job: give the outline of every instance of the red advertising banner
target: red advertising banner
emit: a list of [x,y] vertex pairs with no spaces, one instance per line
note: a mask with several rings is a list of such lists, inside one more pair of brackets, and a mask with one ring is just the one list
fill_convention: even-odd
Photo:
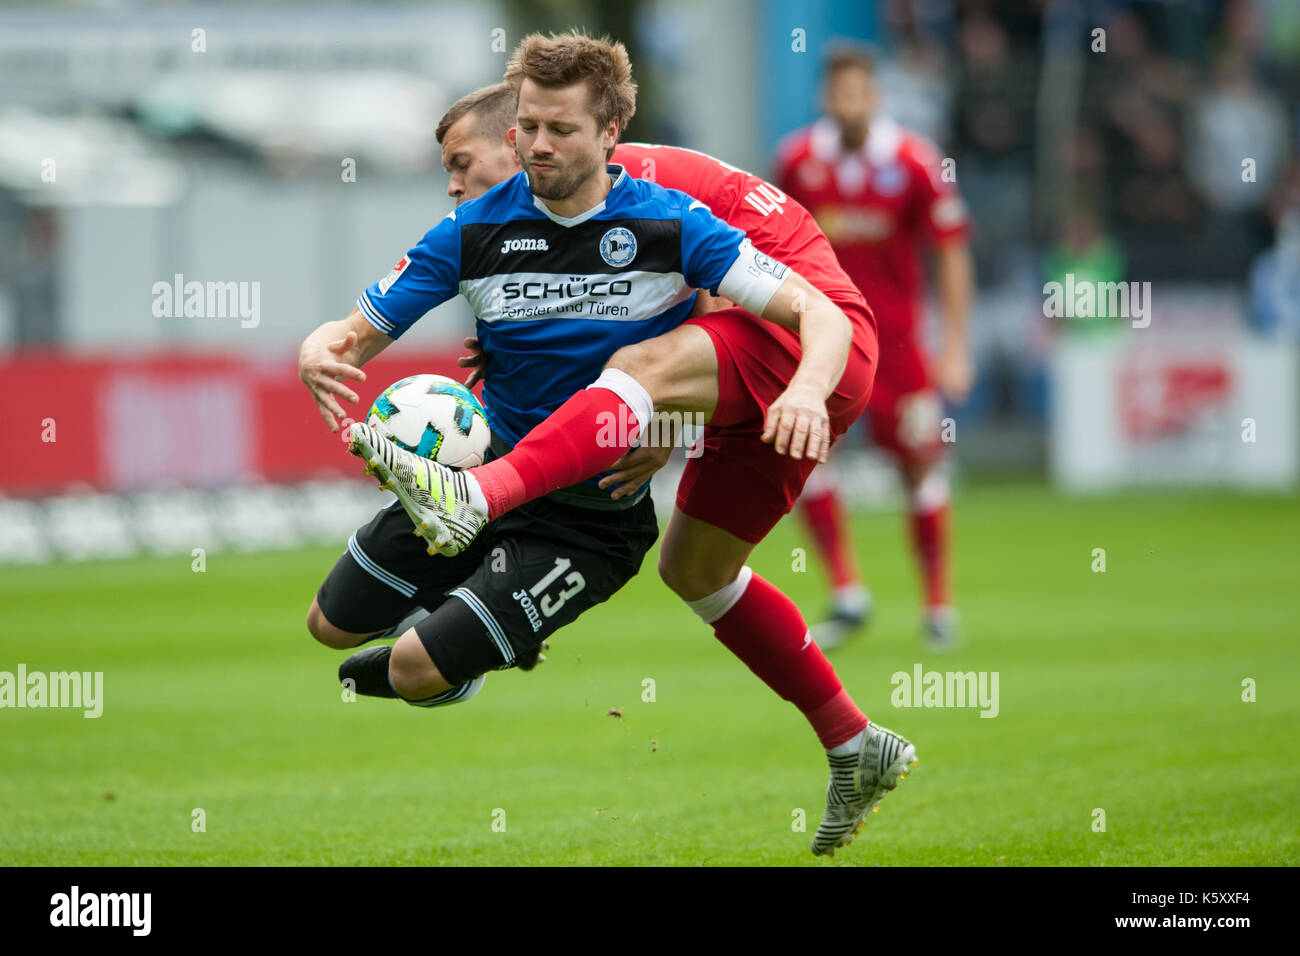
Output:
[[[295,358],[268,360],[237,355],[162,353],[132,357],[67,355],[43,351],[0,355],[0,375],[17,411],[6,424],[10,438],[0,456],[0,494],[41,497],[84,484],[103,491],[122,492],[169,486],[210,487],[255,480],[284,481],[352,474],[358,470],[338,435],[330,433],[298,376]],[[461,350],[409,350],[372,360],[366,367],[366,383],[349,383],[362,399],[356,407],[341,403],[355,419],[364,416],[376,396],[390,383],[413,373],[436,373],[463,380],[466,373],[454,363]]]

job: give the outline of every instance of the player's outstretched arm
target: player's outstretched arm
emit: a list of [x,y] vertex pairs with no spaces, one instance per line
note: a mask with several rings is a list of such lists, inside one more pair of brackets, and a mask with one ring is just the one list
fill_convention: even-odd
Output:
[[790,271],[761,314],[762,318],[797,332],[800,337],[802,358],[785,391],[769,406],[761,439],[773,444],[776,451],[796,459],[806,456],[825,462],[829,454],[832,436],[826,402],[846,370],[852,339],[852,325],[843,312],[822,293],[796,273]]
[[348,378],[364,382],[365,376],[360,367],[388,346],[394,340],[378,329],[355,308],[345,319],[325,323],[309,334],[300,347],[299,360],[299,376],[311,394],[323,419],[331,432],[338,433],[341,420],[348,417],[337,399],[342,398],[355,404],[360,397],[342,381]]
[[943,333],[943,343],[936,376],[946,399],[959,403],[964,402],[974,384],[975,372],[970,350],[968,332],[968,320],[975,289],[973,260],[967,243],[963,240],[939,244],[935,256],[935,273],[941,310]]

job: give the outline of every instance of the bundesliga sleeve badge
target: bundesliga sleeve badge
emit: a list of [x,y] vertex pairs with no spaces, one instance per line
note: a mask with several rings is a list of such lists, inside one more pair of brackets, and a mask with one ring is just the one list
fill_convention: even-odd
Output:
[[608,231],[602,236],[599,247],[602,258],[607,264],[617,267],[623,267],[632,262],[637,252],[637,242],[631,231],[623,227],[616,227]]
[[379,291],[381,296],[387,292],[405,270],[410,262],[409,256],[403,256],[396,264],[393,268],[379,283]]

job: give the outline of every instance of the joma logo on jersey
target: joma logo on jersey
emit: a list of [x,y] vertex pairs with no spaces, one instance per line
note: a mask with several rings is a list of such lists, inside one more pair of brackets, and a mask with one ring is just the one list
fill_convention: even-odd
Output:
[[627,296],[631,294],[632,280],[592,281],[585,279],[573,279],[552,283],[535,281],[531,282],[506,282],[501,287],[504,302],[519,298],[530,299],[546,299],[553,296],[561,298],[573,299],[602,296]]
[[546,239],[529,238],[504,240],[499,254],[522,251],[549,251],[549,246]]

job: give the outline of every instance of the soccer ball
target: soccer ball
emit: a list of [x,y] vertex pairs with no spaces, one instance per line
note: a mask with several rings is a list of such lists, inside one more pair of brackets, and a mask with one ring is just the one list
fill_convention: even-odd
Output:
[[482,464],[490,439],[490,432],[484,408],[468,388],[452,379],[440,375],[422,374],[404,378],[386,388],[375,401],[367,416],[367,423],[402,448],[451,468],[467,468]]

